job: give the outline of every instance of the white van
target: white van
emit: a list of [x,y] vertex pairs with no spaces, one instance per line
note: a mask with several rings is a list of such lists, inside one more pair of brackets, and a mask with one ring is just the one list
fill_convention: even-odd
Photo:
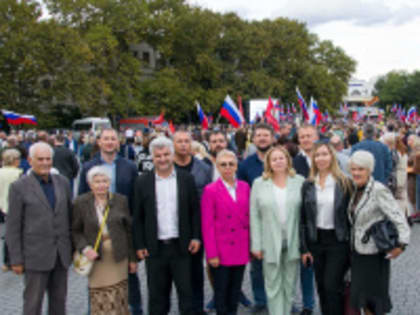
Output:
[[79,119],[74,121],[72,124],[72,128],[75,133],[80,134],[81,131],[91,132],[96,135],[103,129],[112,127],[111,126],[111,121],[107,118],[93,117],[89,117],[87,118]]

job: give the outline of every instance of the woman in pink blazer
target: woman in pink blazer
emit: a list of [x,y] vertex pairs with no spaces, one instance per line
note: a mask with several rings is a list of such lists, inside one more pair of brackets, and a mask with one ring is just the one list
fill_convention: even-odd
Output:
[[201,202],[202,216],[202,232],[207,261],[214,279],[215,293],[215,303],[217,315],[236,314],[245,267],[250,258],[249,215],[250,188],[246,182],[237,180],[235,176],[237,168],[237,159],[234,153],[228,150],[223,150],[217,154],[216,166],[221,176],[217,181],[206,186],[203,193]]

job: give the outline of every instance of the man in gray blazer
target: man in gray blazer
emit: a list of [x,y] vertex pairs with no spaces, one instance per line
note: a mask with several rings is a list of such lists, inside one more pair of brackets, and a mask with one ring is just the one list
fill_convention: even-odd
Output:
[[29,150],[29,162],[32,167],[31,174],[22,177],[11,185],[9,193],[9,212],[7,224],[6,240],[9,248],[11,266],[14,273],[19,275],[24,274],[23,315],[41,315],[42,303],[45,292],[48,292],[49,308],[49,314],[60,315],[65,314],[67,289],[67,271],[72,261],[72,252],[70,226],[71,222],[71,200],[70,185],[67,179],[60,175],[54,175],[50,173],[52,166],[53,150],[48,144],[39,142],[31,146]]

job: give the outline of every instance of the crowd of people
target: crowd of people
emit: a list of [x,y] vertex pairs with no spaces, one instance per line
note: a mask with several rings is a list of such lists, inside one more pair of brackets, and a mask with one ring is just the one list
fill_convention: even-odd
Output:
[[[322,315],[345,315],[345,283],[351,282],[349,297],[352,310],[378,315],[390,312],[392,307],[390,293],[390,260],[398,257],[410,242],[410,224],[416,223],[420,202],[420,140],[415,127],[390,120],[385,124],[367,122],[351,125],[337,121],[321,129],[310,125],[284,122],[276,133],[269,124],[261,123],[236,129],[219,125],[208,131],[191,126],[180,127],[173,133],[161,127],[122,131],[107,128],[96,134],[50,133],[43,131],[0,133],[2,166],[0,170],[0,206],[6,225],[3,270],[24,276],[23,315],[41,315],[44,293],[48,294],[49,314],[65,314],[68,274],[75,252],[86,257],[91,264],[86,291],[89,302],[88,314],[144,314],[139,281],[147,281],[149,315],[166,315],[171,309],[171,292],[173,283],[177,291],[179,313],[183,315],[201,315],[213,310],[219,315],[236,315],[240,303],[258,313],[266,310],[270,315],[313,314],[317,291]],[[372,230],[383,221],[398,236],[392,247],[385,249],[378,244]],[[247,264],[249,268],[253,297],[247,297],[241,290]],[[215,292],[210,302],[204,300],[205,276]],[[298,310],[294,304],[297,289],[301,290],[303,308]],[[147,279],[139,279],[138,264],[145,261]]]

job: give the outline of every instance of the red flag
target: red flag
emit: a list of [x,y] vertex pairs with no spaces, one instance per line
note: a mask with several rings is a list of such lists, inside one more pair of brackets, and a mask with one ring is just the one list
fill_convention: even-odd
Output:
[[280,129],[279,125],[272,113],[272,110],[274,107],[273,103],[270,96],[269,99],[267,107],[264,115],[267,121],[274,129],[277,133]]
[[161,124],[165,121],[164,118],[164,112],[162,111],[159,117],[152,121],[152,123],[156,125]]
[[175,129],[175,125],[174,127],[173,123],[171,119],[169,122],[169,129],[172,135],[173,134],[174,134],[176,130]]
[[244,113],[242,102],[242,99],[240,95],[238,95],[238,102],[239,110],[243,118],[244,116],[245,118]]

